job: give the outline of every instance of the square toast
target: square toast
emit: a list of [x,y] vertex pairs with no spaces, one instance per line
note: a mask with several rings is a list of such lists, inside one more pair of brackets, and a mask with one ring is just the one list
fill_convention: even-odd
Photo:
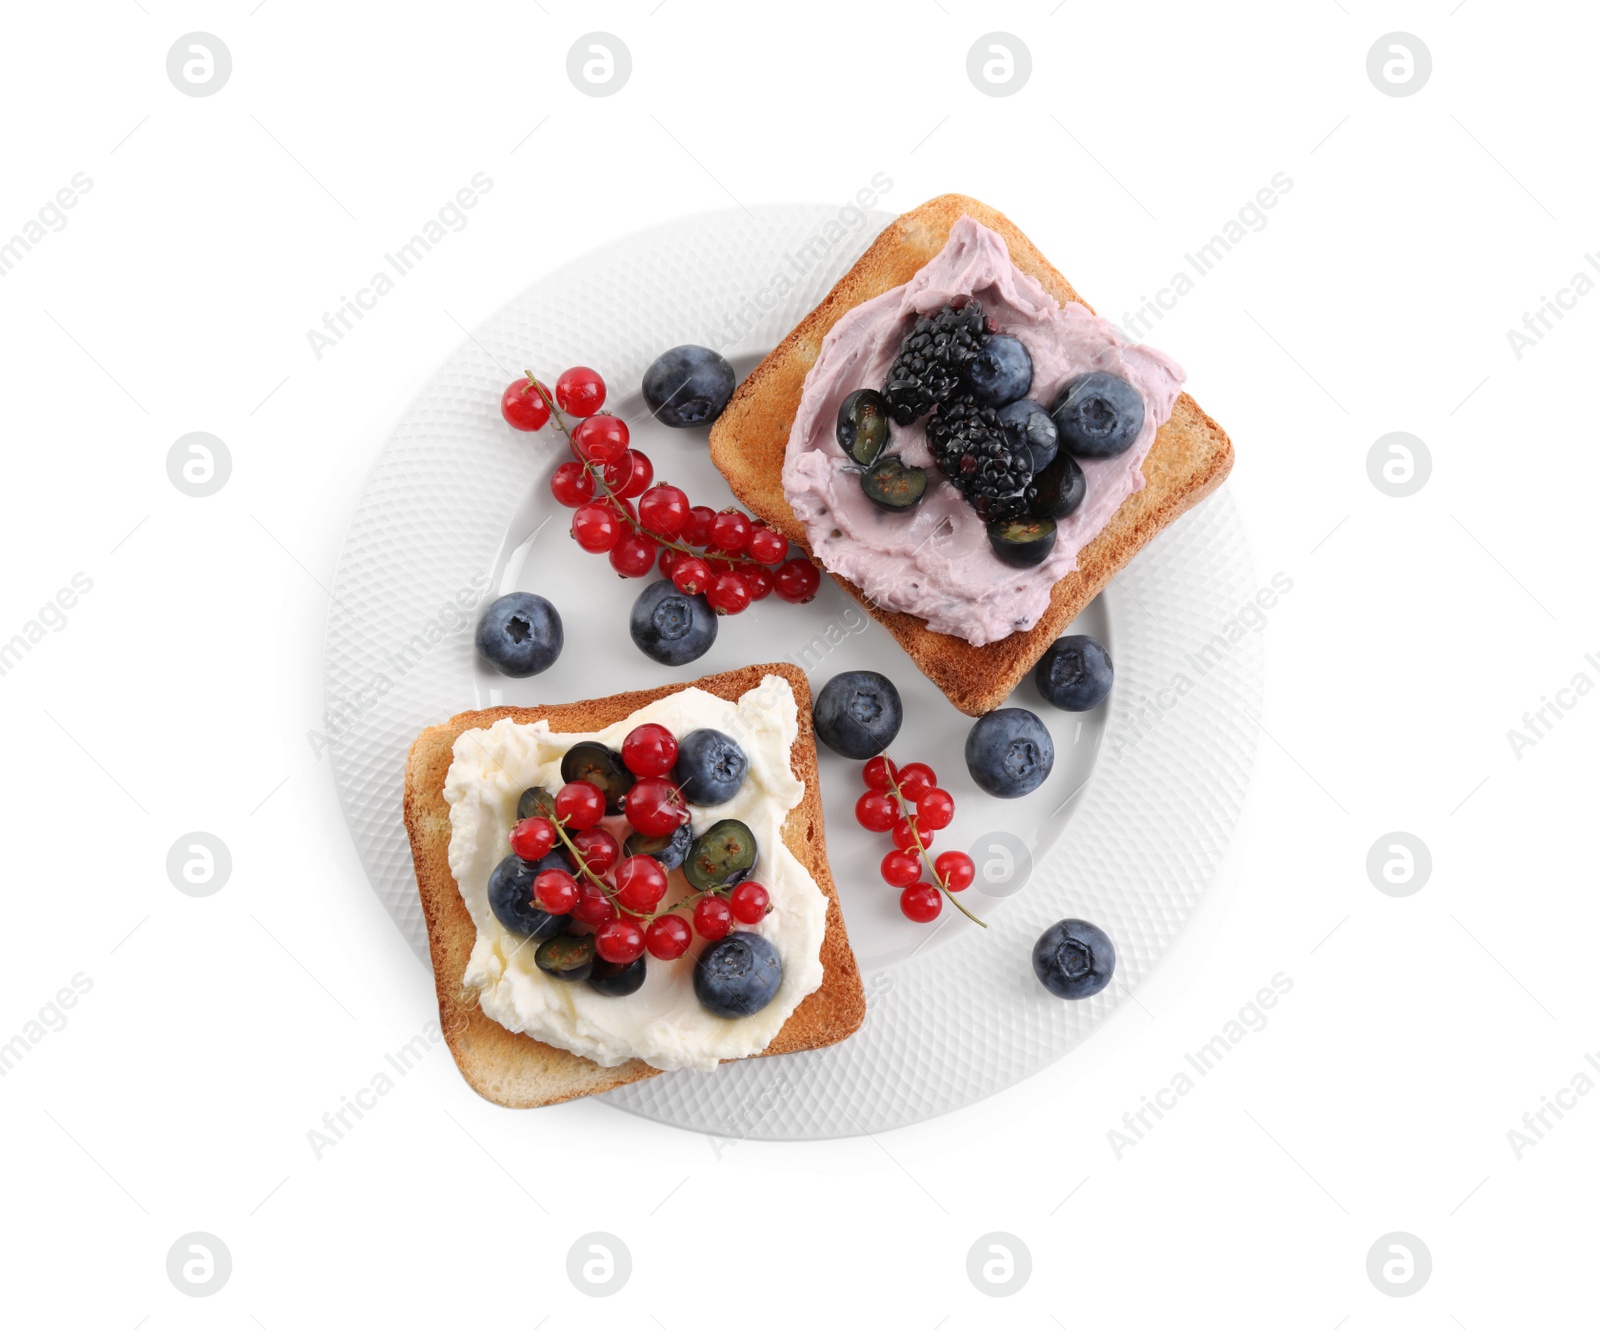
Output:
[[733,702],[770,674],[782,677],[795,691],[800,730],[791,757],[793,772],[807,787],[801,803],[791,810],[783,826],[783,841],[816,880],[828,903],[822,951],[823,984],[803,1000],[761,1056],[817,1048],[840,1041],[858,1029],[865,1015],[865,998],[827,861],[809,688],[804,673],[790,664],[747,667],[693,681],[580,702],[527,708],[501,707],[462,713],[423,732],[411,747],[405,773],[404,812],[429,939],[442,1031],[465,1080],[483,1097],[506,1108],[538,1107],[596,1093],[658,1074],[658,1070],[635,1058],[611,1069],[504,1027],[483,1012],[462,979],[478,934],[449,866],[450,819],[443,791],[454,743],[463,732],[509,717],[518,722],[548,721],[553,732],[591,732],[615,723],[652,701],[692,686]]
[[[893,221],[821,302],[743,381],[710,432],[710,454],[737,498],[759,517],[810,554],[804,530],[785,498],[781,476],[787,442],[806,378],[830,329],[852,308],[905,283],[942,250],[956,221],[967,215],[1004,238],[1014,265],[1039,282],[1062,306],[1071,301],[1092,309],[1007,217],[973,198],[951,194],[935,198]],[[1124,501],[1098,536],[1079,553],[1077,569],[1055,583],[1048,607],[1033,628],[980,647],[929,629],[921,618],[879,607],[860,588],[843,579],[835,580],[892,634],[916,664],[965,714],[979,716],[999,706],[1062,631],[1155,534],[1217,487],[1231,470],[1233,453],[1228,435],[1184,392],[1142,462],[1145,487]]]

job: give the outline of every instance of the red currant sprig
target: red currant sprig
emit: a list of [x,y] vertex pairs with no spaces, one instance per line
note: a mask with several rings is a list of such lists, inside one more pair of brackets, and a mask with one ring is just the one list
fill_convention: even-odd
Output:
[[[771,910],[767,888],[750,880],[734,886],[693,891],[664,906],[669,877],[656,859],[646,855],[622,856],[616,837],[599,826],[605,814],[605,796],[589,781],[575,780],[564,784],[553,799],[553,816],[537,815],[520,820],[509,835],[513,852],[530,861],[545,857],[559,842],[579,877],[562,869],[547,869],[535,877],[534,894],[541,907],[551,914],[567,914],[595,929],[596,951],[605,960],[627,965],[647,951],[660,960],[676,959],[686,952],[695,931],[709,941],[725,937],[733,921],[757,924]],[[647,723],[630,730],[621,747],[621,759],[636,779],[625,800],[624,813],[633,829],[650,836],[667,836],[689,820],[688,805],[677,785],[667,778],[677,758],[677,740],[664,726]],[[675,912],[691,909],[694,929]]]
[[[945,851],[934,860],[928,853],[936,832],[950,825],[954,815],[954,797],[937,785],[936,773],[924,763],[910,763],[898,769],[885,753],[868,760],[862,771],[867,790],[856,804],[856,819],[866,830],[891,833],[896,848],[885,854],[881,866],[882,877],[891,885],[901,889],[901,912],[915,922],[928,923],[940,915],[944,898],[971,920],[986,928],[987,924],[964,907],[953,894],[965,890],[974,881],[975,867],[970,856],[960,851]],[[922,881],[924,866],[933,879],[931,883]]]
[[[691,507],[685,491],[663,483],[652,487],[654,467],[644,453],[630,447],[627,423],[599,410],[605,399],[605,383],[595,371],[578,366],[562,373],[553,393],[530,372],[506,388],[500,405],[506,422],[519,430],[536,431],[552,421],[567,441],[574,459],[557,467],[549,482],[556,501],[575,510],[570,533],[587,552],[605,554],[621,577],[643,577],[656,565],[686,594],[703,594],[717,614],[736,614],[770,594],[799,605],[815,597],[821,575],[805,557],[791,558],[788,539],[732,507],[719,513],[703,507]],[[569,428],[562,412],[579,417],[577,425]]]

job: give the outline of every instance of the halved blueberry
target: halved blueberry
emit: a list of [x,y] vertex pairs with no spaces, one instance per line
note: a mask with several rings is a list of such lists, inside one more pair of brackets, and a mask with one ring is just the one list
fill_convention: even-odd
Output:
[[588,978],[589,987],[605,995],[619,997],[631,995],[643,985],[646,975],[645,956],[641,956],[628,963],[609,962],[597,957]]

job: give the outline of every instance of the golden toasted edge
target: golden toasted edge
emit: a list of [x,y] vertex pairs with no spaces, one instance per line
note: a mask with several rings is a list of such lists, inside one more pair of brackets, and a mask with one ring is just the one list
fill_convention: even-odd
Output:
[[505,1028],[484,1013],[461,981],[477,934],[448,865],[449,811],[442,794],[455,740],[467,729],[486,727],[507,716],[521,723],[547,719],[555,732],[589,732],[612,724],[657,699],[693,686],[733,702],[771,673],[787,680],[795,694],[800,726],[791,767],[807,789],[804,798],[784,822],[783,841],[814,876],[828,903],[822,951],[824,978],[821,987],[803,1000],[762,1055],[799,1051],[838,1042],[858,1029],[865,1015],[865,999],[827,859],[809,689],[804,673],[789,664],[752,666],[683,683],[574,703],[528,708],[503,707],[463,713],[422,733],[411,748],[406,767],[404,814],[427,928],[443,1033],[464,1078],[484,1099],[511,1108],[536,1107],[606,1090],[659,1073],[637,1059],[611,1069]]
[[[1063,304],[1070,300],[1091,308],[1008,217],[980,202],[963,195],[942,195],[908,212],[889,225],[820,303],[743,381],[710,433],[711,456],[742,503],[808,553],[805,533],[784,497],[781,480],[784,453],[807,373],[815,362],[825,336],[848,310],[904,283],[941,250],[958,218],[968,215],[1004,237],[1013,261]],[[1160,430],[1143,465],[1146,487],[1123,503],[1104,530],[1079,554],[1079,568],[1056,583],[1049,606],[1033,628],[979,648],[930,628],[914,616],[879,608],[857,587],[843,579],[834,579],[892,633],[915,662],[965,714],[979,715],[1001,704],[1058,635],[1145,543],[1221,483],[1232,467],[1232,441],[1186,392]]]

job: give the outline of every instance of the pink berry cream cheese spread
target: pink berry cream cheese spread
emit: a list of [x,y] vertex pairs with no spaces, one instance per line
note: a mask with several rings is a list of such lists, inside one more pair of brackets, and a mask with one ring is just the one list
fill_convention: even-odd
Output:
[[[1101,532],[1124,500],[1145,486],[1141,466],[1159,428],[1170,416],[1184,380],[1184,372],[1160,351],[1128,341],[1111,322],[1074,303],[1061,308],[1039,283],[1013,265],[1002,236],[965,215],[953,226],[944,248],[908,282],[850,310],[829,331],[809,372],[787,443],[782,478],[785,497],[806,532],[812,551],[832,574],[852,582],[877,606],[922,618],[930,629],[982,646],[1033,627],[1048,606],[1053,585],[1076,568],[1079,552]],[[887,451],[928,472],[927,497],[910,511],[890,512],[877,507],[862,490],[859,468],[841,449],[835,433],[840,404],[856,388],[880,389],[907,333],[918,318],[975,297],[998,332],[1018,338],[1032,358],[1033,376],[1028,398],[1049,408],[1067,381],[1098,370],[1125,379],[1142,398],[1145,419],[1131,446],[1112,458],[1079,458],[1087,493],[1076,510],[1060,522],[1055,545],[1043,562],[1021,569],[1002,562],[992,549],[986,524],[956,489],[943,480],[932,458],[923,418],[906,427],[891,425]]]

